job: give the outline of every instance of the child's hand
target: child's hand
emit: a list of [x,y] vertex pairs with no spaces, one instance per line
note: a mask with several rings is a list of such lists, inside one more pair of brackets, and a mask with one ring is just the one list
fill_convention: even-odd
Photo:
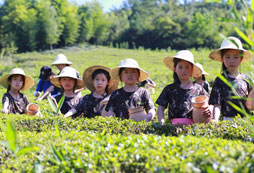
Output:
[[152,120],[153,116],[151,113],[148,113],[145,118],[145,119],[146,122],[150,122]]
[[42,93],[38,91],[35,95],[35,97],[37,97]]
[[204,109],[203,113],[203,117],[204,116],[208,118],[213,116],[211,107],[209,105],[208,107]]
[[10,112],[6,109],[2,109],[2,113],[7,114]]

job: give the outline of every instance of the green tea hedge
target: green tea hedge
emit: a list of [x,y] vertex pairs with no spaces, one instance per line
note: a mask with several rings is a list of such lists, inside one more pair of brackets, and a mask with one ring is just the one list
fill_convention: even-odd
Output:
[[56,127],[61,130],[70,131],[74,130],[81,131],[96,132],[100,132],[104,131],[110,134],[121,134],[125,135],[134,134],[150,134],[170,136],[189,135],[203,137],[211,137],[229,139],[238,139],[246,141],[253,141],[250,136],[252,136],[250,130],[243,125],[244,119],[238,119],[234,122],[228,121],[223,121],[218,123],[202,124],[196,124],[189,127],[181,126],[176,127],[168,123],[164,126],[162,126],[156,122],[145,123],[147,122],[137,122],[130,120],[119,120],[116,118],[109,118],[97,117],[93,119],[66,119],[62,117],[50,116],[41,118],[39,117],[33,117],[25,115],[2,115],[1,118],[4,123],[7,120],[11,120],[18,131],[44,132],[53,130],[54,131]]
[[[223,140],[224,139],[215,139],[190,137],[172,137],[149,135],[111,135],[103,133],[91,133],[83,131],[72,131],[68,132],[64,131],[43,132],[39,133],[26,131],[28,132],[19,132],[17,136],[19,148],[24,148],[29,146],[33,146],[33,150],[25,154],[17,156],[9,150],[2,144],[0,147],[0,156],[1,154],[0,168],[1,172],[12,171],[32,172],[40,170],[47,172],[133,172],[157,172],[161,171],[180,172],[254,172],[254,145],[247,142]],[[1,132],[0,140],[5,141],[4,135]]]

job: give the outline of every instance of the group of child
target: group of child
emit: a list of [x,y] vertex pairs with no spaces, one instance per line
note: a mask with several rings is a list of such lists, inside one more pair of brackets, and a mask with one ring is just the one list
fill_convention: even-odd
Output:
[[[83,72],[83,80],[81,80],[79,73],[71,67],[72,63],[61,53],[51,65],[55,65],[60,71],[58,75],[54,74],[49,66],[44,66],[41,68],[40,79],[34,94],[38,100],[42,100],[48,96],[55,100],[56,104],[65,94],[65,99],[61,111],[65,117],[71,117],[75,118],[82,115],[89,118],[101,115],[105,117],[115,116],[121,119],[129,119],[131,115],[130,109],[142,106],[146,114],[144,121],[151,121],[154,117],[156,113],[156,109],[150,95],[147,89],[140,87],[145,82],[155,86],[152,80],[148,78],[148,73],[138,66],[138,62],[132,59],[126,59],[121,61],[118,67],[111,69],[107,67],[98,65],[89,67]],[[157,114],[159,122],[165,124],[164,115],[165,109],[168,109],[168,117],[172,124],[182,124],[189,125],[193,123],[192,115],[193,111],[192,98],[202,95],[206,95],[209,99],[209,106],[203,109],[203,116],[210,117],[216,122],[222,114],[224,120],[231,119],[237,115],[244,116],[241,112],[232,107],[232,103],[250,112],[245,105],[246,99],[252,88],[246,75],[242,74],[238,70],[240,63],[246,62],[254,57],[249,51],[242,48],[241,41],[235,37],[229,37],[224,39],[219,49],[212,51],[208,56],[212,59],[222,63],[222,71],[221,75],[235,87],[233,89],[229,86],[219,77],[216,78],[211,92],[209,84],[205,79],[205,75],[209,75],[204,70],[201,64],[195,63],[193,54],[187,50],[180,51],[174,56],[165,57],[163,61],[168,68],[173,71],[173,76],[174,82],[165,87],[156,102],[158,106]],[[8,89],[3,98],[3,113],[26,113],[26,107],[29,103],[27,97],[19,91],[30,89],[34,84],[33,79],[29,76],[25,74],[23,70],[19,68],[14,68],[11,72],[0,79],[0,84]],[[85,87],[89,89],[92,93],[82,97],[80,91]],[[119,80],[125,84],[122,88],[117,89]],[[195,80],[195,82],[190,81],[192,76]],[[41,91],[44,91],[43,95],[39,97]],[[234,99],[233,95],[239,97]]]

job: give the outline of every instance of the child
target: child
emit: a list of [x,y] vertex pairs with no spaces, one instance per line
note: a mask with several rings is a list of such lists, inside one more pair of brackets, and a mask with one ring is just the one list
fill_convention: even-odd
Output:
[[[50,81],[50,77],[51,79],[54,75],[54,74],[51,69],[51,67],[47,66],[43,66],[40,70],[40,75],[39,77],[40,79],[37,85],[36,89],[34,93],[34,96],[37,97],[41,94],[41,90],[42,91],[45,93],[48,88],[52,86],[51,82]],[[56,87],[55,88],[55,89],[51,91],[51,95],[54,95],[61,91]]]
[[[240,73],[238,69],[241,63],[246,62],[254,57],[250,52],[242,48],[241,42],[238,38],[234,37],[229,37],[223,41],[220,48],[221,49],[214,50],[209,54],[209,58],[217,61],[222,62],[222,76],[230,83],[234,86],[233,90],[218,77],[216,78],[210,95],[209,104],[214,105],[214,111],[216,119],[219,119],[220,114],[222,114],[224,120],[231,120],[238,114],[243,117],[243,114],[232,107],[229,103],[229,101],[241,108],[245,109],[249,114],[249,110],[246,107],[244,98],[248,96],[248,94],[251,90],[251,87],[249,83],[246,75]],[[243,99],[236,99],[230,98],[233,96],[243,97]],[[236,93],[233,92],[234,89]]]
[[56,57],[55,61],[50,65],[52,66],[56,66],[60,72],[59,73],[61,72],[63,68],[67,66],[71,66],[72,64],[72,62],[68,61],[65,55],[63,54],[58,54]]
[[202,65],[198,63],[196,63],[196,67],[197,66],[201,69],[202,73],[202,75],[194,77],[195,81],[194,83],[200,84],[206,91],[209,95],[210,93],[210,86],[208,82],[206,81],[205,76],[206,75],[210,75],[206,72],[205,72]]
[[[50,79],[51,83],[57,87],[62,89],[65,95],[65,99],[63,104],[60,110],[61,110],[61,113],[65,114],[80,102],[81,97],[79,97],[75,92],[74,93],[75,89],[79,89],[83,87],[83,81],[79,78],[77,77],[77,73],[75,69],[71,67],[64,67],[59,75],[55,76],[54,78]],[[63,95],[63,94],[59,94],[54,97],[54,98],[56,101],[58,103]]]
[[119,89],[115,91],[111,94],[110,98],[105,110],[108,111],[107,116],[113,116],[115,115],[121,119],[129,119],[129,114],[128,110],[131,108],[135,108],[141,106],[143,106],[147,114],[145,120],[150,122],[153,118],[155,114],[155,107],[153,102],[149,93],[146,89],[142,88],[136,86],[136,83],[146,80],[148,78],[148,74],[142,69],[139,66],[137,62],[133,59],[124,59],[126,60],[122,60],[117,68],[112,69],[111,74],[113,79],[120,80],[124,83],[124,87]]
[[2,99],[3,107],[2,112],[5,113],[11,113],[15,114],[17,113],[22,114],[26,113],[26,108],[29,103],[29,101],[25,95],[20,92],[22,90],[27,90],[31,88],[34,84],[34,83],[33,79],[29,76],[25,74],[23,70],[19,68],[13,68],[10,73],[4,76],[0,79],[0,83],[3,87],[7,88],[7,92],[4,94]]
[[[174,83],[166,86],[163,90],[156,102],[159,105],[157,113],[159,122],[163,125],[165,123],[164,116],[164,111],[168,106],[168,116],[174,126],[176,124],[191,125],[193,122],[192,117],[193,107],[191,101],[192,98],[201,95],[207,95],[207,94],[203,87],[198,84],[190,82],[190,77],[200,76],[202,72],[195,64],[193,54],[187,50],[183,50],[178,52],[175,56],[165,57],[163,61],[168,68],[174,72],[173,76],[174,80]],[[211,116],[211,112],[207,108],[202,115],[206,116]]]
[[110,68],[109,68],[102,66],[91,66],[84,71],[83,76],[84,85],[91,91],[91,94],[84,96],[82,100],[76,107],[71,109],[70,111],[65,114],[65,118],[73,115],[74,114],[81,115],[79,114],[84,113],[84,117],[91,118],[102,114],[103,108],[104,110],[105,104],[104,105],[103,102],[108,100],[109,96],[110,93],[116,89],[117,89],[118,83],[117,81],[111,79],[110,74]]

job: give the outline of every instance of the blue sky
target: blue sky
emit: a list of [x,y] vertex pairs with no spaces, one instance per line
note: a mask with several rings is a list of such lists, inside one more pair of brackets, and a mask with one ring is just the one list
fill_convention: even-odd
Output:
[[[96,0],[102,4],[104,12],[108,12],[115,7],[118,8],[123,4],[121,3],[125,0]],[[77,4],[83,4],[88,1],[94,1],[92,0],[69,0],[67,1],[73,2],[77,2]],[[3,3],[4,0],[0,0],[0,4]]]
[[[115,7],[118,8],[122,5],[123,1],[126,1],[124,0],[97,0],[98,2],[102,4],[104,12],[108,12]],[[70,2],[74,1],[78,3],[76,4],[82,4],[88,1],[94,1],[92,0],[69,0]]]

